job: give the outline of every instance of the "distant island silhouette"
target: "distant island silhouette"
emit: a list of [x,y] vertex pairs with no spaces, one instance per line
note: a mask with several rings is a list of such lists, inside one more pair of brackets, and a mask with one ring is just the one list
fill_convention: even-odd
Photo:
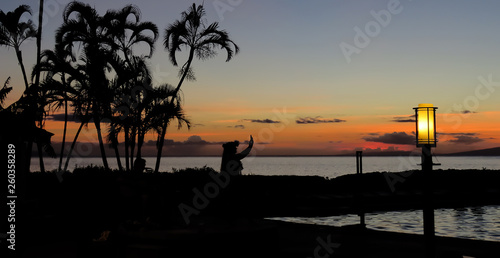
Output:
[[[492,148],[476,150],[460,152],[450,153],[439,153],[435,155],[440,156],[500,156],[500,147],[496,147]],[[420,154],[416,152],[406,151],[387,151],[377,152],[363,151],[363,156],[408,156],[412,155],[419,156]],[[351,156],[355,156],[355,152],[349,152],[349,153],[333,155],[257,155],[260,157],[315,157],[327,156],[330,157],[335,156],[344,157]],[[181,155],[169,152],[165,153],[165,157],[220,157],[220,153],[215,153],[212,155]],[[91,158],[100,158],[101,156],[97,154],[93,155],[92,154],[86,157]],[[38,157],[38,152],[34,148],[32,157]],[[114,155],[110,149],[108,157],[114,157]],[[153,155],[143,155],[143,157],[156,157]]]
[[442,154],[440,155],[447,156],[500,156],[500,147],[496,147],[494,148],[482,149],[478,150],[459,152],[446,154]]

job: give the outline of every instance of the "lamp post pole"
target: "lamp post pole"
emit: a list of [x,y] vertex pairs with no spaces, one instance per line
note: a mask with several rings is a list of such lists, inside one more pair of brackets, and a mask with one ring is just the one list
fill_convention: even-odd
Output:
[[425,144],[422,148],[422,155],[421,160],[424,183],[424,205],[423,212],[424,234],[426,253],[426,258],[435,257],[435,223],[434,216],[433,193],[433,189],[432,166],[433,166],[431,150],[431,144]]

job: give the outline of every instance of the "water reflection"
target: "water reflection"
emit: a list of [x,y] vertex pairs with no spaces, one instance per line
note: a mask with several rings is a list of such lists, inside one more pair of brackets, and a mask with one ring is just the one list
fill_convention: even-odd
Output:
[[[500,206],[484,206],[479,207],[448,209],[435,209],[435,216],[436,235],[443,236],[494,241],[500,242]],[[366,223],[368,228],[379,230],[391,231],[407,233],[423,234],[423,218],[421,210],[411,210],[407,211],[400,211],[373,213],[366,213]],[[297,223],[302,223],[335,226],[342,226],[360,223],[358,215],[344,215],[342,216],[320,217],[309,218],[297,217],[291,217],[271,218],[274,219]]]

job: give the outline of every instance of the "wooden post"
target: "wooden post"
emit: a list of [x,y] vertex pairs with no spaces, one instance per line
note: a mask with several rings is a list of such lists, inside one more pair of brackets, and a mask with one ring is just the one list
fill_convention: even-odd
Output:
[[362,151],[356,151],[356,164],[357,174],[362,174]]
[[[364,203],[364,201],[360,196],[359,201],[359,211],[358,215],[360,216],[360,224],[362,227],[366,227],[365,218],[364,207],[363,201]],[[362,173],[362,151],[356,151],[356,164],[357,174],[361,175]]]

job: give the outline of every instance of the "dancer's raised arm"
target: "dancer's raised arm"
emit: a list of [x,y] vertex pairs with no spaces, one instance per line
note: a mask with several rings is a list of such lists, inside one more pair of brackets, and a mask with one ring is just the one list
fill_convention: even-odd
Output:
[[237,154],[237,158],[241,160],[242,159],[246,157],[250,152],[253,146],[254,142],[252,135],[250,135],[250,138],[249,145],[246,149],[241,152],[242,153]]

